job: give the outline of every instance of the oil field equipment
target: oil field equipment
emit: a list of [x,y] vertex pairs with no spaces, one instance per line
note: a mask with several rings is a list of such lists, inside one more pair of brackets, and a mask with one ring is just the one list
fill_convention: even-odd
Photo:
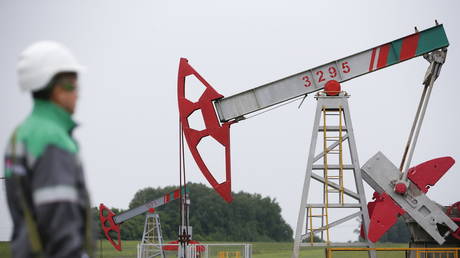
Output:
[[[159,198],[148,202],[135,208],[129,210],[118,214],[113,213],[111,210],[101,203],[99,209],[99,217],[102,229],[107,239],[118,251],[122,251],[122,244],[120,236],[121,228],[122,223],[134,217],[149,212],[152,216],[147,215],[146,219],[146,223],[144,227],[144,232],[142,241],[151,241],[145,237],[149,238],[155,231],[150,230],[159,230],[160,233],[157,232],[157,237],[158,241],[162,241],[159,217],[156,221],[154,215],[155,209],[156,209],[174,200],[182,198],[185,194],[186,190],[184,188],[180,188]],[[153,223],[157,224],[146,225],[150,223],[152,218],[154,219]],[[113,239],[114,234],[118,238]]]
[[166,258],[165,253],[162,247],[163,245],[163,240],[160,219],[159,213],[149,212],[146,215],[146,217],[144,225],[144,229],[141,243],[139,247],[139,252],[138,257],[143,258],[152,258],[157,257]]
[[[299,245],[314,246],[321,246],[330,245],[330,228],[358,217],[363,221],[363,225],[366,230],[369,224],[369,219],[363,184],[348,102],[349,95],[345,92],[340,90],[340,85],[336,80],[331,80],[325,86],[325,90],[318,93],[315,97],[317,101],[317,107],[314,121],[305,179],[303,189],[297,227],[297,233],[305,227],[305,233],[298,242]],[[323,195],[321,204],[308,201],[311,178],[321,183]],[[330,219],[330,213],[337,209],[347,209],[354,213],[341,217],[334,221]],[[344,173],[350,173],[353,177],[356,190],[346,189],[344,182]],[[355,245],[371,247],[372,245],[364,236],[365,242],[352,243]],[[320,242],[314,242],[316,232],[320,232]],[[321,138],[322,148],[316,147],[319,136]],[[350,201],[346,201],[345,196],[349,197]],[[308,238],[307,244],[302,242]],[[320,149],[319,153],[315,154],[317,149]],[[347,247],[352,244],[346,243]]]
[[[347,196],[358,201],[351,206],[359,209],[352,217],[362,216],[364,224],[363,236],[369,246],[394,224],[400,215],[410,218],[425,230],[438,244],[442,244],[449,235],[460,235],[456,221],[425,195],[429,187],[434,185],[454,163],[453,158],[447,157],[432,160],[410,168],[411,162],[433,85],[439,74],[446,57],[449,43],[443,26],[436,22],[435,26],[378,46],[254,88],[228,97],[221,95],[191,66],[185,58],[180,59],[178,75],[178,101],[181,126],[191,154],[206,179],[220,196],[228,202],[232,202],[231,187],[230,133],[230,126],[245,119],[249,113],[264,111],[268,108],[287,103],[298,98],[305,98],[308,94],[319,91],[326,87],[325,93],[317,95],[318,102],[312,139],[295,237],[292,257],[298,258],[300,246],[308,246],[312,244],[303,242],[317,232],[323,232],[327,235],[325,245],[333,245],[327,236],[329,228],[348,219],[348,216],[332,223],[329,219],[328,210],[333,207],[348,207],[343,197]],[[340,92],[340,83],[403,62],[421,55],[430,63],[423,82],[424,87],[421,98],[399,169],[394,165],[380,152],[364,164],[360,169],[353,136],[350,117],[345,93]],[[225,180],[219,182],[206,165],[197,146],[205,138],[213,140],[225,148]],[[308,190],[311,177],[323,184],[323,203],[316,206],[307,203]],[[187,78],[194,78],[200,81],[206,89],[196,102],[185,96]],[[343,181],[344,170],[352,170],[356,181],[356,191],[344,188]],[[201,114],[206,128],[198,131],[190,126],[189,118],[196,111]],[[375,190],[374,199],[366,208],[362,179]],[[316,142],[312,140],[321,132],[324,141],[322,153],[315,155]],[[342,161],[344,153],[343,144],[347,140],[352,163],[347,164]],[[336,124],[329,124],[326,120],[331,114],[343,119]],[[318,218],[323,221],[320,228],[311,227],[313,218]],[[338,196],[336,203],[331,203],[331,194]],[[329,161],[331,155],[336,157],[337,164]],[[445,228],[442,233],[437,229],[441,223]],[[315,213],[311,210],[315,207],[320,208],[320,213]],[[323,175],[312,173],[313,170],[323,171]],[[310,227],[304,227],[306,221],[310,221]],[[323,164],[314,163],[321,159]],[[322,114],[323,124],[319,125]]]

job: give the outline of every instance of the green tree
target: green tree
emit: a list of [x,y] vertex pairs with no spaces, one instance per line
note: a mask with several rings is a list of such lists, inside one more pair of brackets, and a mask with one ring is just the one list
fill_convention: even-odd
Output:
[[[251,194],[243,192],[233,193],[234,201],[229,204],[224,201],[210,188],[202,184],[189,183],[187,186],[190,194],[191,203],[190,210],[190,224],[193,228],[193,239],[203,241],[292,241],[292,230],[281,216],[281,209],[276,200],[268,197],[263,197],[259,194]],[[180,221],[179,210],[179,201],[175,200],[155,210],[160,216],[163,238],[170,240],[176,240]],[[145,188],[137,192],[129,205],[130,209],[162,196],[177,189],[177,186],[169,186],[162,188]],[[145,216],[138,216],[121,224],[121,239],[140,239],[142,235]],[[98,210],[94,207],[95,216],[98,220]],[[113,209],[116,214],[124,211]],[[104,237],[100,229],[99,237]]]
[[403,243],[407,243],[410,241],[411,235],[410,237],[410,232],[407,225],[402,217],[399,217],[397,223],[386,232],[379,240],[379,242],[384,242]]

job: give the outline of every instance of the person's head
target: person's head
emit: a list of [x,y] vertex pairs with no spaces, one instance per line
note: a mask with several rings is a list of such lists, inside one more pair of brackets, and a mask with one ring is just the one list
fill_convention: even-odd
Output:
[[59,43],[51,41],[42,41],[33,44],[24,50],[19,57],[19,61],[17,67],[19,83],[20,88],[24,91],[30,91],[35,99],[49,100],[62,107],[70,113],[74,112],[76,104],[78,98],[77,83],[78,74],[84,69],[77,61],[71,52],[64,46]]
[[78,92],[77,73],[73,72],[65,72],[56,74],[51,80],[46,87],[37,91],[33,91],[32,94],[33,98],[36,99],[51,101],[63,108],[68,112],[72,114],[74,113],[78,97]]

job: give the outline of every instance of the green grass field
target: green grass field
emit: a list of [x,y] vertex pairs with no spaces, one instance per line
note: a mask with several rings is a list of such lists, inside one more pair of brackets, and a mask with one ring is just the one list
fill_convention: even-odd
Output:
[[[253,247],[253,258],[282,258],[291,256],[292,243],[278,242],[258,242],[252,243]],[[102,241],[98,241],[98,252],[97,257],[111,258],[126,257],[136,257],[137,253],[137,241],[123,241],[123,251],[121,252],[116,251],[106,240]],[[310,258],[325,257],[325,252],[324,248],[316,247],[311,248],[306,248],[301,250],[301,258]],[[335,252],[333,255],[334,258],[368,257],[366,252],[346,251],[348,252]],[[405,257],[403,252],[378,252],[378,258],[401,258]],[[5,258],[12,257],[9,248],[9,243],[4,242],[0,242],[0,257]],[[407,244],[379,244],[378,247],[407,247]],[[102,252],[99,250],[102,246]],[[215,258],[219,258],[216,255]]]

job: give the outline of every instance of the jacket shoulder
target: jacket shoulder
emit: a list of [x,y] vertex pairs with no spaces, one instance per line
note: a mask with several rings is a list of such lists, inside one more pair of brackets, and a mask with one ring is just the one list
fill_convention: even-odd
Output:
[[70,137],[69,133],[64,130],[56,124],[49,120],[38,117],[28,117],[19,127],[17,133],[17,140],[24,143],[26,149],[32,156],[36,158],[40,157],[49,145],[54,145],[62,149],[71,153],[75,153],[79,150],[74,140]]

